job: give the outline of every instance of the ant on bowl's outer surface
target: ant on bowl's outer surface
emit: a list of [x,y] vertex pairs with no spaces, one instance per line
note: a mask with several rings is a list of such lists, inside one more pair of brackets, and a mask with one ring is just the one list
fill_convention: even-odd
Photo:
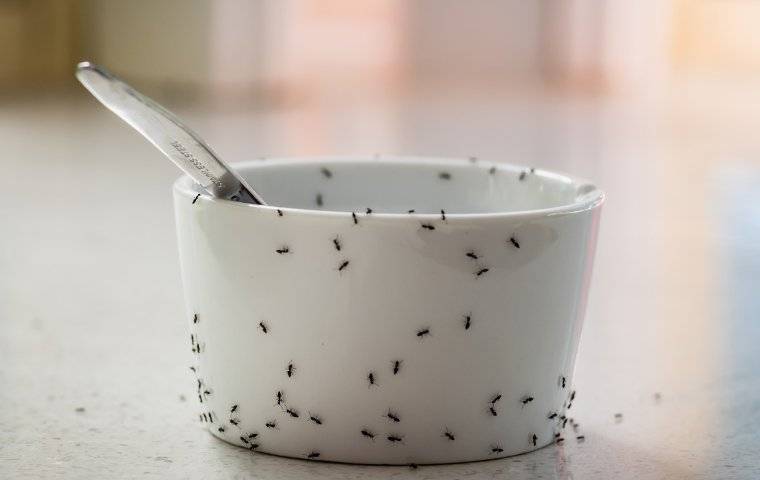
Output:
[[387,413],[385,415],[386,417],[396,423],[400,422],[400,418],[397,413],[396,413],[389,409]]

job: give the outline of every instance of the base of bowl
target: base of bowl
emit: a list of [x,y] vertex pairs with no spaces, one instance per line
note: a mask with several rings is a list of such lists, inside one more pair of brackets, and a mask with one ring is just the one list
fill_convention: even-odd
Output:
[[259,454],[263,454],[291,459],[329,463],[335,463],[351,465],[394,466],[420,466],[447,465],[503,459],[533,452],[553,444],[553,440],[546,442],[537,442],[536,446],[514,451],[493,452],[489,455],[453,456],[449,459],[439,460],[441,459],[431,460],[424,457],[410,457],[402,461],[390,459],[385,460],[353,454],[343,455],[339,452],[327,453],[319,452],[319,456],[308,457],[316,452],[296,453],[288,449],[268,448],[262,443],[255,448],[251,446],[256,445],[255,440],[250,440],[247,446],[241,439],[237,442],[235,439],[224,436],[209,428],[208,432],[214,437],[228,444]]

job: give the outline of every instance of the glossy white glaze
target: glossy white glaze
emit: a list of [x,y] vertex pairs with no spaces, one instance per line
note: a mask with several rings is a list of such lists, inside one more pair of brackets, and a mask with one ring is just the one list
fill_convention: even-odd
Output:
[[[563,423],[549,414],[562,414],[572,391],[572,374],[585,307],[602,195],[586,182],[555,174],[501,165],[493,172],[490,165],[465,161],[385,158],[273,160],[245,164],[238,169],[256,187],[271,207],[239,204],[198,196],[188,178],[179,179],[174,189],[180,255],[203,415],[213,415],[208,430],[224,440],[246,447],[256,443],[259,451],[303,458],[316,451],[318,460],[387,464],[459,462],[504,457],[549,444]],[[307,209],[319,193],[323,211]],[[398,198],[409,200],[416,213],[408,214]],[[283,392],[283,405],[277,405],[276,392]],[[389,410],[399,417],[398,423],[387,416]],[[395,359],[402,362],[394,375]]]

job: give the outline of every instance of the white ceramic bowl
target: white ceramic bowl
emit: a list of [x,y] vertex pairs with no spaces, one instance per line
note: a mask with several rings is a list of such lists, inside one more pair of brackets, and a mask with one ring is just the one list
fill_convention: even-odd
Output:
[[571,400],[571,382],[590,278],[602,192],[587,182],[550,172],[465,160],[373,157],[266,160],[242,164],[237,168],[271,206],[263,207],[213,199],[198,193],[189,177],[179,178],[174,188],[179,245],[201,414],[210,432],[228,442],[262,452],[319,460],[373,464],[444,463],[496,458],[533,450],[552,442]]

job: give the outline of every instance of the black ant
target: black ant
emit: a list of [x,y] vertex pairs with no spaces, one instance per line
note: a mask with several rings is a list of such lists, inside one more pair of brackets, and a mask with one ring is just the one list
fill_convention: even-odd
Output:
[[295,369],[295,368],[292,362],[288,364],[286,371],[286,373],[289,378],[293,376]]
[[500,447],[497,445],[491,447],[491,453],[502,453],[504,450]]
[[530,396],[525,396],[521,401],[521,402],[523,405],[524,406],[533,401],[534,399],[534,397]]
[[439,178],[445,180],[450,180],[451,178],[451,174],[447,172],[440,172],[439,174]]
[[416,336],[422,338],[425,336],[430,334],[430,329],[426,327],[417,331]]
[[441,219],[444,221],[446,221],[446,217],[445,212],[442,208],[441,211]]
[[585,436],[583,435],[578,435],[577,437],[576,435],[576,440],[580,443],[584,442],[585,440]]
[[614,416],[616,422],[618,423],[622,422],[623,416],[623,414],[621,413],[615,413]]
[[478,277],[479,277],[484,274],[488,272],[491,269],[487,268],[483,268],[474,273]]
[[554,434],[554,438],[557,439],[555,438],[560,438],[561,434],[561,433],[558,432]]
[[201,379],[197,379],[197,387],[198,391],[200,391],[202,387],[202,383]]
[[402,361],[400,360],[397,360],[393,361],[393,366],[392,370],[394,375],[398,374]]
[[221,427],[218,427],[218,431],[219,433],[223,433],[225,432],[225,428],[223,426],[219,426]]
[[498,394],[494,396],[489,403],[492,404],[492,405],[496,403],[502,398],[502,394]]
[[403,439],[404,438],[396,434],[391,434],[387,436],[388,441],[393,442],[391,443],[401,442]]
[[196,367],[192,366],[190,366],[189,369],[195,373],[197,373],[197,371]]
[[563,388],[563,390],[566,386],[566,378],[563,376],[561,376],[561,388]]
[[418,465],[414,463],[407,464],[410,469],[414,470],[418,469]]
[[273,420],[268,422],[264,425],[268,428],[272,429],[276,428],[276,421]]
[[286,411],[291,417],[295,418],[299,418],[299,414],[298,413],[295,409],[289,408],[287,408]]
[[411,209],[406,213],[410,214],[415,213],[415,209]]
[[241,436],[239,437],[242,442],[246,444],[247,444],[251,443],[243,436]]
[[284,401],[284,395],[282,391],[277,391],[276,394],[277,404],[275,405],[282,405]]
[[398,414],[394,413],[393,411],[389,410],[385,416],[391,420],[397,423],[400,422],[400,418],[399,418]]
[[557,413],[552,413],[548,415],[548,419],[553,419],[557,417]]
[[454,434],[447,429],[446,429],[443,434],[448,440],[453,441],[455,440],[455,438]]
[[316,196],[316,203],[319,207],[323,206],[323,198],[321,193],[318,193]]
[[307,458],[312,459],[320,457],[320,453],[315,451],[311,451],[307,456]]
[[202,403],[203,403],[203,399],[200,393],[198,395],[199,402]]
[[290,252],[290,251],[289,247],[285,246],[275,251],[279,254],[285,254]]
[[471,251],[466,253],[466,256],[474,260],[476,260],[480,257],[478,255]]
[[260,445],[256,443],[252,443],[251,445],[250,443],[249,450],[251,450],[252,451],[258,448]]
[[269,333],[268,332],[268,328],[264,322],[263,321],[259,323],[259,327],[263,332],[265,334]]
[[239,405],[235,404],[231,407],[230,412],[231,413],[235,413],[237,411],[238,407],[238,406]]
[[570,402],[572,402],[574,400],[576,393],[577,392],[573,390],[570,395],[570,399],[569,397]]
[[196,314],[194,314],[193,319],[193,323],[196,324],[198,323],[198,315]]
[[428,230],[435,230],[435,226],[432,226],[434,225],[427,223],[429,224],[422,224],[421,227]]
[[522,181],[524,180],[528,172],[522,171],[519,176],[519,180]]
[[358,219],[355,212],[353,212],[351,213],[353,220],[353,221],[355,225],[358,224]]
[[490,406],[489,409],[490,413],[495,417],[499,415],[498,414],[494,407],[495,406]]
[[537,438],[538,438],[536,434],[533,434],[532,437],[532,442],[533,446],[536,446],[537,444]]
[[338,271],[343,271],[349,264],[350,263],[349,260],[344,260],[341,264],[338,269]]
[[369,386],[376,385],[376,380],[374,372],[369,372],[367,376],[368,382],[369,382]]
[[564,441],[565,439],[563,437],[559,437],[555,439],[556,444],[561,445]]
[[488,171],[491,175],[495,174],[497,169],[496,168],[495,166],[491,166]]
[[282,217],[283,215],[283,213],[281,209],[276,209],[276,213],[277,211],[278,216]]
[[257,437],[258,435],[258,433],[250,433],[247,437],[248,439],[252,439]]
[[373,213],[373,210],[370,208],[366,208],[366,214],[368,215]]
[[320,417],[316,415],[310,415],[310,420],[317,424],[318,425],[322,425],[322,421]]
[[237,426],[239,425],[239,420],[237,419],[230,419],[229,422],[231,424]]
[[375,434],[365,428],[361,430],[361,434],[366,437],[371,439],[374,440],[375,436]]
[[212,394],[212,392],[211,391],[207,389],[208,390],[204,390],[203,394],[207,396]]
[[198,199],[200,196],[200,194],[197,194],[195,198],[193,199],[192,204],[195,204]]
[[471,324],[471,314],[468,314],[464,316],[464,326],[465,330],[468,330],[470,328]]
[[[520,245],[513,235],[509,240],[510,242],[514,247],[519,249],[520,247]],[[562,384],[564,385],[564,383]],[[564,388],[564,386],[562,387]]]
[[204,422],[208,421],[206,419],[206,415],[205,413],[201,413],[203,414],[199,415],[199,419],[203,422]]
[[564,420],[563,418],[562,428],[564,429],[566,426],[568,420],[566,417]]
[[335,237],[333,240],[334,245],[336,250],[339,251],[341,251],[341,244],[338,237]]
[[331,178],[332,176],[332,172],[328,169],[324,167],[321,168],[321,173],[327,178]]

